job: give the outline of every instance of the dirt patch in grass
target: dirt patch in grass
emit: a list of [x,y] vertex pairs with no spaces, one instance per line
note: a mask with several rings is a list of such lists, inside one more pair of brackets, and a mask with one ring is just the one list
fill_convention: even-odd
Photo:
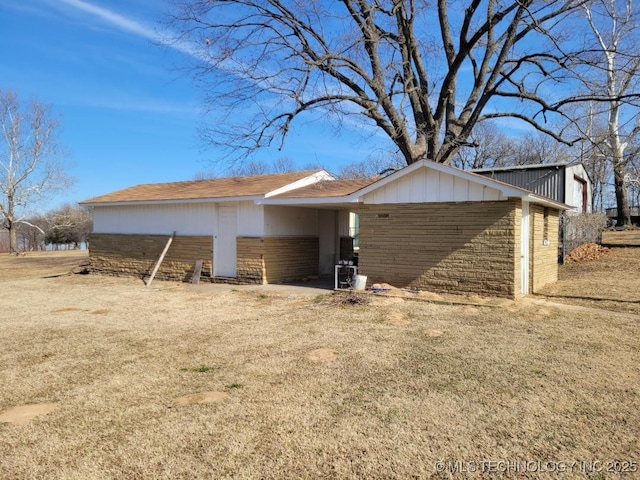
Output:
[[385,313],[385,323],[396,326],[405,326],[411,324],[411,321],[407,317],[406,313],[396,310]]
[[553,301],[625,313],[640,314],[640,248],[611,248],[608,254],[597,259],[563,265],[559,269],[559,281],[542,289],[539,293]]
[[61,307],[63,308],[58,308],[51,311],[51,313],[55,313],[56,314],[61,313],[78,312],[83,310],[83,309],[76,307]]
[[111,311],[108,309],[98,309],[90,312],[91,314],[96,315],[101,315],[109,313]]
[[41,404],[22,405],[11,408],[0,413],[0,422],[8,423],[16,425],[22,425],[37,417],[45,415],[55,410],[57,407],[57,403],[43,403]]
[[337,358],[337,354],[336,350],[327,348],[318,348],[320,349],[315,349],[311,351],[306,354],[306,358],[312,362],[328,362],[333,361]]
[[430,337],[438,337],[442,335],[443,335],[444,332],[442,330],[434,329],[426,329],[425,332],[426,335]]
[[176,403],[180,405],[193,404],[218,403],[221,403],[225,401],[229,398],[228,394],[224,392],[214,391],[208,392],[202,392],[179,397],[176,399]]
[[[640,323],[633,317],[607,312],[566,310],[521,302],[502,302],[503,308],[472,307],[373,297],[367,305],[344,305],[310,296],[260,298],[237,291],[212,292],[191,289],[188,285],[158,281],[149,289],[136,279],[75,275],[45,279],[23,272],[18,280],[4,279],[0,293],[0,411],[26,404],[57,403],[58,409],[23,426],[0,423],[0,454],[3,478],[368,478],[448,478],[455,475],[436,471],[436,462],[527,461],[640,461]],[[321,348],[338,354],[334,361],[311,361],[308,354]],[[399,328],[383,321],[392,311],[411,322]],[[80,305],[85,313],[51,315],[52,311]],[[213,391],[224,401],[200,404]],[[89,315],[108,306],[110,315]],[[193,405],[176,403],[182,397],[190,397]],[[547,478],[532,472],[522,478]],[[585,478],[579,471],[566,477]]]

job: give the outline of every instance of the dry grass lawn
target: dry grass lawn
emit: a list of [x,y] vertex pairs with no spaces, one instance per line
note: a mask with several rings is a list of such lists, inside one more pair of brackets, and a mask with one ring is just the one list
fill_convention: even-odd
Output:
[[613,248],[605,256],[596,261],[587,261],[579,263],[568,264],[561,267],[559,274],[559,282],[548,286],[543,289],[542,294],[551,300],[620,312],[632,313],[640,315],[640,248]]
[[[451,471],[438,472],[434,462],[527,461],[555,462],[640,461],[640,316],[602,311],[584,311],[503,301],[497,306],[446,306],[402,299],[374,298],[366,305],[343,305],[337,297],[279,294],[248,290],[218,290],[157,281],[148,289],[139,280],[86,275],[43,278],[82,260],[78,253],[0,258],[0,413],[27,404],[55,404],[55,410],[19,425],[0,422],[0,478],[106,479],[183,478],[449,478]],[[638,478],[638,473],[616,475],[580,472],[579,464],[561,478]],[[556,478],[554,474],[535,472],[509,473],[512,478]],[[601,286],[619,276],[605,268],[597,270]],[[640,260],[630,256],[625,268],[640,268]],[[487,471],[474,478],[497,478],[505,475]]]

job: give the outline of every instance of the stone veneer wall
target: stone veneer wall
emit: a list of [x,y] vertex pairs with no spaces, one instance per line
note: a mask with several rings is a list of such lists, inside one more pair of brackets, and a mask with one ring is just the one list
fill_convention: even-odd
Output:
[[236,275],[236,279],[239,284],[261,284],[266,283],[265,265],[264,258],[264,239],[259,237],[237,237],[236,246],[237,254]]
[[[530,246],[530,290],[535,293],[546,284],[556,282],[558,278],[558,249],[559,210],[551,208],[545,208],[539,205],[530,205],[530,225],[532,236]],[[544,245],[544,240],[548,240],[548,245]],[[545,222],[545,209],[547,213],[547,217]]]
[[360,234],[359,273],[368,277],[368,284],[384,282],[400,287],[423,289],[439,292],[450,293],[492,295],[513,298],[518,296],[520,291],[520,230],[521,212],[519,199],[499,202],[475,202],[424,204],[399,204],[365,205],[359,208],[360,222]]
[[305,277],[318,274],[319,242],[318,236],[283,236],[279,237],[237,237],[237,278],[240,283],[278,283],[297,280]]
[[[89,252],[92,272],[114,275],[133,275],[142,277],[149,276],[170,236],[156,235],[124,234],[99,234],[95,233],[90,235],[89,242]],[[157,279],[188,281],[193,273],[195,261],[199,259],[203,260],[202,276],[212,277],[213,240],[211,236],[176,236],[173,241],[156,275]]]

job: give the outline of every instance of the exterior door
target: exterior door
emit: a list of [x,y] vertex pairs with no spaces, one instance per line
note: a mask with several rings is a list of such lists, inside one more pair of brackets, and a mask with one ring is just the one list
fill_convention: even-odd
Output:
[[237,207],[222,206],[218,208],[218,232],[215,238],[214,253],[214,266],[215,276],[226,277],[236,277],[236,247],[237,225]]
[[529,292],[529,254],[530,232],[529,203],[522,201],[522,208],[521,233],[521,291],[522,295],[527,295]]
[[585,181],[574,175],[574,192],[573,205],[575,205],[575,210],[580,213],[587,213],[587,185]]

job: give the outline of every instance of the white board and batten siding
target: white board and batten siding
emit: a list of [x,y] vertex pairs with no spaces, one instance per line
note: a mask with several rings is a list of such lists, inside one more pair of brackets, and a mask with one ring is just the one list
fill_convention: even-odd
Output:
[[264,215],[264,235],[269,237],[286,236],[318,236],[318,210],[301,207],[265,206]]
[[237,203],[237,235],[245,237],[260,237],[264,236],[264,229],[265,219],[264,206],[260,205],[256,205],[253,201],[243,201]]
[[364,195],[364,204],[414,203],[433,202],[437,203],[446,202],[489,201],[507,200],[499,190],[442,172],[423,168],[416,171],[369,193]]
[[236,277],[236,258],[237,254],[236,245],[236,239],[238,228],[238,209],[235,205],[231,206],[222,205],[218,207],[218,222],[217,235],[214,236],[214,272],[215,276],[228,277]]
[[565,179],[565,202],[574,208],[568,213],[592,213],[592,184],[586,171],[582,164],[575,164],[566,168]]
[[181,235],[213,235],[216,227],[215,214],[215,205],[211,203],[192,203],[188,204],[123,205],[117,206],[98,206],[94,208],[93,216],[94,220],[94,233],[107,233],[161,235],[167,235],[174,231]]

